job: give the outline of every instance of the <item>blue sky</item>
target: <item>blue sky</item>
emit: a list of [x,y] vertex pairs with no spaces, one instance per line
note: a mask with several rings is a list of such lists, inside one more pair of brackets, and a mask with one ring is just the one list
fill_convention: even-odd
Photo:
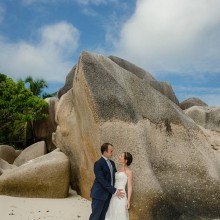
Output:
[[85,50],[106,55],[114,55],[130,61],[148,71],[158,80],[170,82],[180,102],[190,97],[198,97],[210,105],[220,106],[220,0],[214,0],[107,0],[0,0],[0,71],[16,80],[30,75],[36,78],[44,78],[49,84],[48,92],[54,92],[64,84],[65,78],[72,67],[76,64],[81,51]]

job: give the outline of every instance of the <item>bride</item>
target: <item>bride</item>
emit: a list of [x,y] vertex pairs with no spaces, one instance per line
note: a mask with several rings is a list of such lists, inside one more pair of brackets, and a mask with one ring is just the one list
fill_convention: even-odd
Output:
[[[129,220],[129,217],[128,210],[130,207],[130,202],[132,191],[132,172],[129,166],[132,162],[133,159],[131,154],[128,152],[124,152],[119,156],[119,160],[121,164],[121,166],[115,174],[115,178],[116,180],[115,184],[115,188],[119,189],[123,189],[123,192],[124,190],[126,196],[122,198],[118,198],[117,196],[112,196],[107,213],[106,212],[105,220]],[[127,186],[127,196],[125,190],[126,184]]]

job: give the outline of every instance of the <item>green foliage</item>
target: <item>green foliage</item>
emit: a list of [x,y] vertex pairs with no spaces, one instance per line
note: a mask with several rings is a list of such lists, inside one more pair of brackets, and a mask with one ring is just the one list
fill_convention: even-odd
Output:
[[[33,121],[42,119],[48,116],[42,112],[43,108],[44,110],[48,105],[44,100],[34,95],[30,89],[25,88],[25,84],[21,79],[16,83],[10,78],[5,75],[0,73],[0,144],[7,144],[17,146],[25,147],[28,138],[33,138],[32,128]],[[31,129],[27,129],[30,127]]]
[[43,99],[51,97],[56,97],[57,96],[57,92],[52,93],[48,93],[44,92],[42,95],[42,97]]
[[34,80],[31,76],[29,76],[25,79],[25,83],[29,83],[29,87],[32,92],[35,96],[41,97],[43,88],[48,87],[48,86],[45,80],[41,79]]
[[44,92],[43,91],[44,88],[48,88],[48,86],[45,80],[41,79],[34,80],[31,76],[28,76],[25,80],[25,86],[28,83],[29,88],[35,96],[40,97],[44,99],[49,97],[53,97],[57,95],[57,92],[51,93],[52,94]]

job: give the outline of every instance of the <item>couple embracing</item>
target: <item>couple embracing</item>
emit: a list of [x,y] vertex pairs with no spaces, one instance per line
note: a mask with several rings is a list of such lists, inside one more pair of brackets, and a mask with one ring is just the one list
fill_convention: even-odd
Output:
[[[130,200],[132,192],[132,172],[129,166],[132,161],[132,156],[129,152],[125,152],[120,155],[119,158],[121,166],[117,171],[114,161],[110,160],[113,154],[113,145],[109,143],[104,143],[101,147],[102,156],[99,160],[95,162],[94,167],[95,178],[94,183],[92,187],[91,193],[92,201],[92,212],[90,216],[89,220],[129,220],[128,210],[130,207]],[[127,194],[125,188],[127,184]]]

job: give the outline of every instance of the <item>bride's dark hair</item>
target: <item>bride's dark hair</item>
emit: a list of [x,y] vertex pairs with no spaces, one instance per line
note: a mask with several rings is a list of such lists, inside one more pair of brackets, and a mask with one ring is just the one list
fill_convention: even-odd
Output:
[[124,159],[127,160],[127,166],[129,166],[132,162],[133,159],[132,155],[128,152],[124,152]]

